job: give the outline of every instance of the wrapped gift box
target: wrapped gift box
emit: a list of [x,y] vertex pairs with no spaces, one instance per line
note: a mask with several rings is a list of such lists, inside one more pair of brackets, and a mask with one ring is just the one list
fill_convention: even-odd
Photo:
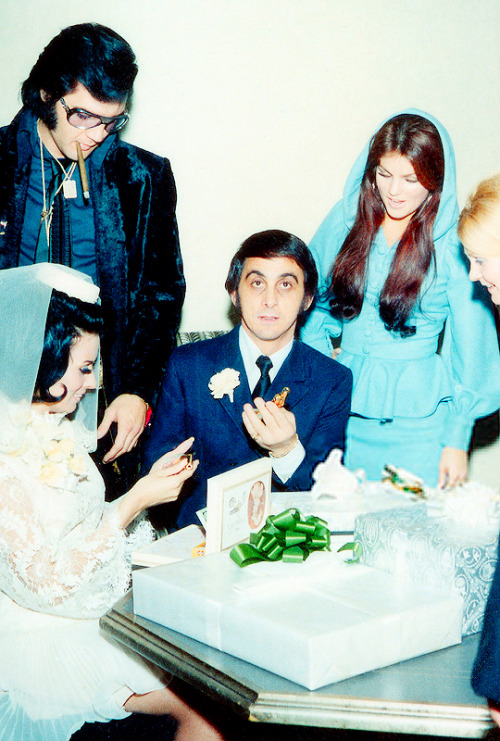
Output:
[[305,515],[315,515],[322,518],[327,522],[332,532],[338,532],[353,533],[356,517],[362,514],[394,508],[414,507],[419,506],[407,493],[398,491],[392,486],[379,482],[365,482],[357,492],[347,497],[340,496],[336,497],[329,495],[313,496],[311,492],[271,492],[270,510],[273,515],[291,507],[296,507]]
[[225,553],[133,572],[134,609],[137,614],[289,679],[311,690],[349,677],[461,642],[462,601],[459,596],[409,582],[364,566],[345,564],[335,553],[315,552],[303,564],[281,563],[260,563],[240,569]]
[[497,557],[497,532],[463,526],[444,516],[431,516],[424,504],[410,509],[396,509],[362,515],[356,519],[354,539],[362,545],[362,562],[366,565],[437,588],[458,591],[464,599],[462,634],[467,635],[481,631],[482,619]]

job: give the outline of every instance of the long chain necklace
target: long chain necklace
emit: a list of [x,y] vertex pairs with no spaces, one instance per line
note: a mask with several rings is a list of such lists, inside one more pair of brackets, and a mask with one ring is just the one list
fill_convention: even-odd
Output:
[[[43,151],[43,144],[38,129],[38,121],[37,124],[37,131],[39,139],[42,180],[43,198],[43,209],[41,213],[41,225],[43,222],[46,234],[47,244],[50,248],[50,240],[54,203],[55,199],[61,190],[66,191],[66,187],[70,184],[76,165],[74,161],[67,171],[60,161],[55,159],[64,174],[64,177],[59,186],[53,195],[52,201],[49,208],[47,202],[46,184]],[[70,197],[74,197],[72,194]]]

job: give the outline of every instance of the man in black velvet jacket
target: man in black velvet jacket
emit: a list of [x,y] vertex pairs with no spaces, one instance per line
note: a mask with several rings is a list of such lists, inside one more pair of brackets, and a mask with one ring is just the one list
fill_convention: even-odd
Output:
[[[185,288],[175,215],[176,197],[175,183],[168,160],[121,141],[115,134],[128,121],[127,107],[137,70],[136,59],[128,43],[112,30],[97,24],[86,23],[64,29],[43,51],[22,88],[23,108],[10,125],[0,130],[0,269],[44,261],[63,262],[92,276],[99,286],[106,319],[106,333],[102,340],[103,378],[107,409],[98,431],[101,438],[116,424],[116,439],[105,441],[104,460],[108,462],[134,448],[144,428],[149,405],[154,405],[178,328]],[[87,186],[78,164],[78,147],[82,154],[89,185]]]

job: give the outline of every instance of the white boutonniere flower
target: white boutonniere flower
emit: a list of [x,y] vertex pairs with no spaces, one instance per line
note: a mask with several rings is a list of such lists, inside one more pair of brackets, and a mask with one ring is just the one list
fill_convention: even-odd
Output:
[[208,385],[212,395],[215,399],[219,399],[227,394],[232,402],[234,401],[234,389],[240,384],[239,375],[240,377],[240,372],[230,368],[225,368],[220,372],[212,376]]

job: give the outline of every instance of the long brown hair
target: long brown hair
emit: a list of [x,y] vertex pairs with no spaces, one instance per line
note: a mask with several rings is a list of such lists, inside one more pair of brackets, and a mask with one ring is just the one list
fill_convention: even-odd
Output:
[[359,316],[364,298],[369,255],[373,241],[386,213],[376,185],[376,170],[381,158],[387,154],[396,153],[408,158],[420,183],[429,191],[429,195],[412,217],[397,247],[390,270],[379,299],[379,311],[386,329],[400,333],[403,337],[415,334],[416,328],[407,323],[420,291],[424,279],[434,259],[433,226],[439,205],[444,175],[444,153],[440,136],[435,126],[426,118],[413,114],[402,114],[388,120],[372,139],[360,190],[357,214],[353,225],[343,244],[331,269],[330,305],[333,315],[348,320]]

